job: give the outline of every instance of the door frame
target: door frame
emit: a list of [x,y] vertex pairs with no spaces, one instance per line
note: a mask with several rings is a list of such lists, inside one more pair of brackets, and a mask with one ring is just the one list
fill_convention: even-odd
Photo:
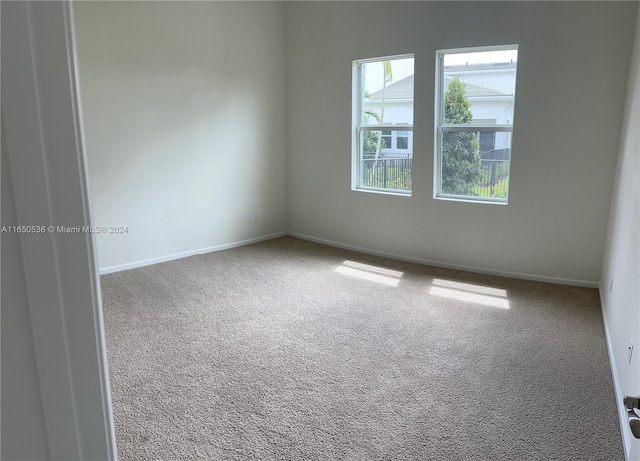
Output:
[[[8,159],[8,167],[12,180],[17,223],[23,226],[41,226],[46,232],[19,234],[36,362],[46,430],[51,459],[89,459],[116,460],[117,456],[108,373],[96,246],[93,234],[84,230],[93,225],[77,74],[72,4],[70,0],[47,2],[2,2],[2,74],[2,119]],[[80,232],[65,232],[63,227],[80,228]]]

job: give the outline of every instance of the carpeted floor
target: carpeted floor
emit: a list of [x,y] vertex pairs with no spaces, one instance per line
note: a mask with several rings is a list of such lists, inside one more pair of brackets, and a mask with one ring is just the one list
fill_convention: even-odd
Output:
[[624,460],[597,290],[499,278],[394,261],[333,248],[287,237],[262,243],[103,276],[102,285],[107,344],[119,457],[126,460]]

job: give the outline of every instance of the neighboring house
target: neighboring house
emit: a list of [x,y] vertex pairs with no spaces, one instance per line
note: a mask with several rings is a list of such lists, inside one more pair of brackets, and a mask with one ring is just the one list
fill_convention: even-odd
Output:
[[[513,123],[516,63],[507,63],[457,65],[445,67],[445,90],[453,78],[459,78],[465,85],[466,94],[471,105],[474,124],[492,125]],[[414,74],[386,86],[384,93],[384,123],[405,123],[412,120]],[[509,133],[484,132],[479,134],[480,153],[483,159],[496,159],[505,160],[509,159]],[[383,131],[386,148],[380,151],[388,157],[411,157],[413,150],[413,133],[409,131]],[[369,99],[364,102],[364,109],[381,114],[382,89],[371,94]]]

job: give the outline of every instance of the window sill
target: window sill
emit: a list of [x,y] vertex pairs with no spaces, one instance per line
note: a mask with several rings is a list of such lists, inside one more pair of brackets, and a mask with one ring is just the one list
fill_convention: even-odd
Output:
[[496,205],[500,205],[504,206],[508,205],[508,200],[495,199],[481,198],[476,199],[472,198],[451,196],[445,195],[434,195],[434,200],[450,201],[457,202],[485,204]]
[[409,191],[404,191],[388,190],[372,189],[357,187],[352,187],[351,191],[371,193],[376,194],[387,195],[405,197],[411,197],[413,192]]

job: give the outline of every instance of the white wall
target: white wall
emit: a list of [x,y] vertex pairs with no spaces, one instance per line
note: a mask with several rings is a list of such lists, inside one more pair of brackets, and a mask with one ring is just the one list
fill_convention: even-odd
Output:
[[[640,395],[640,213],[640,132],[640,13],[636,21],[636,29],[633,56],[629,77],[616,174],[612,197],[600,289],[603,312],[607,328],[610,352],[613,367],[619,386],[619,399],[626,395]],[[640,459],[640,441],[630,437],[628,424],[622,423],[623,429],[634,451],[628,459]],[[627,350],[630,338],[635,345],[631,363],[627,361]],[[615,281],[610,292],[611,278]]]
[[[629,63],[630,48],[637,5],[631,2],[467,2],[370,2],[291,2],[286,5],[288,56],[288,96],[289,208],[290,230],[300,234],[407,257],[503,272],[519,273],[597,284],[600,278],[603,249]],[[517,92],[509,206],[433,200],[433,135],[435,51],[441,49],[498,44],[519,44]],[[393,196],[351,191],[351,73],[353,60],[415,52],[415,97],[413,197]],[[467,245],[459,245],[460,233],[467,234]]]
[[[99,235],[97,239],[100,268],[105,268],[190,252],[286,231],[286,221],[285,82],[284,23],[283,4],[271,2],[78,2],[74,6],[86,140],[95,224],[106,226],[129,226],[127,235]],[[246,222],[248,213],[259,213],[258,222],[250,225]]]

